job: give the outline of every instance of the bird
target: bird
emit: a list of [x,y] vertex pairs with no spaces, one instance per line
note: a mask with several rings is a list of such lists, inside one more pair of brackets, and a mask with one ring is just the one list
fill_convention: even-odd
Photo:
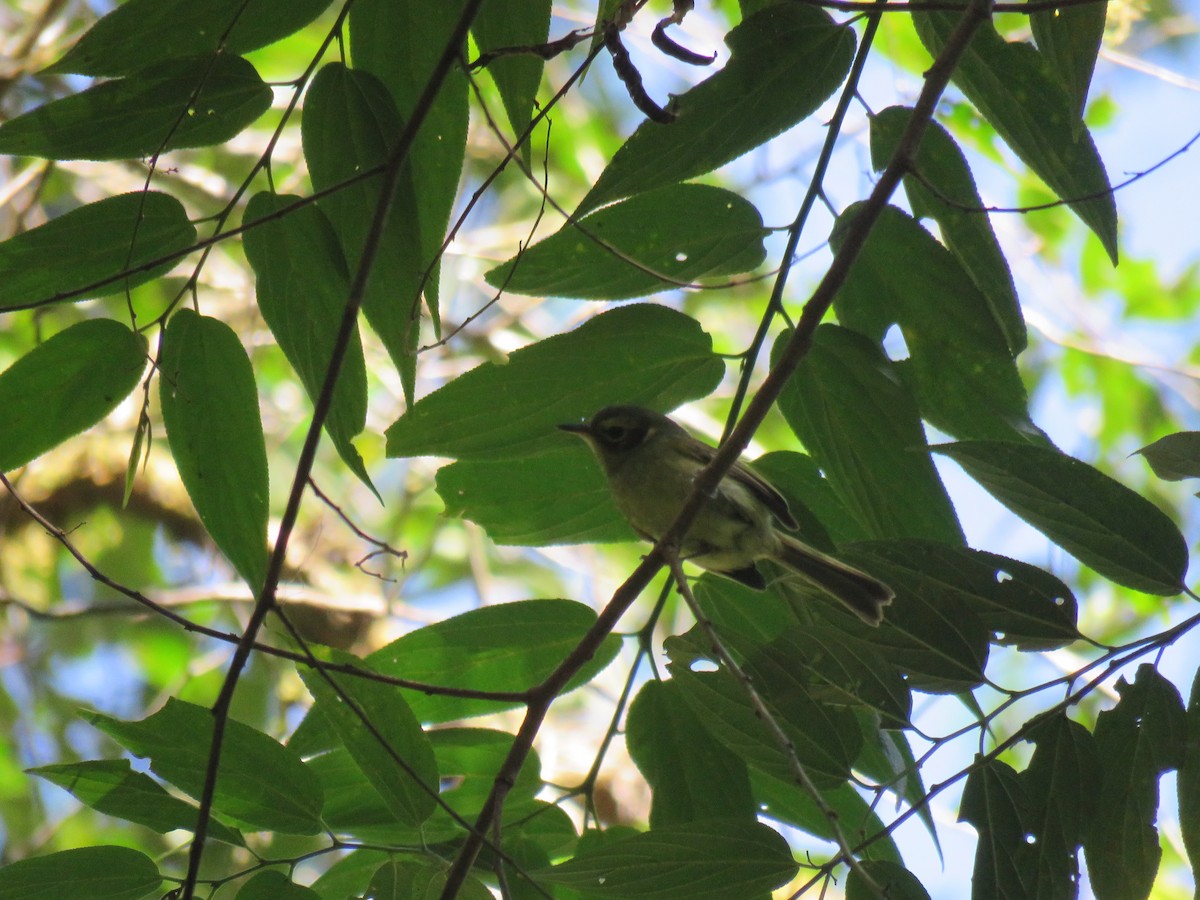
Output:
[[[799,527],[784,497],[770,483],[739,461],[734,463],[696,517],[679,547],[679,557],[755,590],[764,590],[768,584],[754,563],[770,559],[837,600],[866,623],[875,626],[882,622],[885,608],[896,596],[889,585],[812,547],[787,532]],[[559,424],[557,428],[582,438],[591,448],[602,469],[615,505],[640,537],[656,543],[671,526],[692,491],[695,477],[713,458],[717,449],[698,439],[668,416],[637,405],[606,406],[582,423]]]

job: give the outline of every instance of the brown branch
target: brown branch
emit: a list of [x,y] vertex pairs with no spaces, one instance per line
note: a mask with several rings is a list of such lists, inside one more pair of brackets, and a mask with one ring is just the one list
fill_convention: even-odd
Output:
[[550,676],[530,693],[530,703],[525,717],[476,822],[448,873],[441,900],[456,898],[481,848],[482,838],[490,829],[556,695],[594,654],[616,623],[669,558],[668,549],[678,545],[707,498],[742,451],[810,347],[815,329],[832,303],[833,297],[845,280],[868,235],[913,160],[937,102],[976,30],[990,18],[991,5],[985,0],[972,0],[930,70],[910,121],[900,140],[895,154],[860,212],[850,225],[844,243],[808,303],[781,358],[747,408],[745,416],[717,452],[712,462],[696,476],[694,490],[676,521],[618,590],[576,647]]
[[425,120],[440,89],[458,58],[472,22],[483,0],[468,0],[392,152],[383,166],[379,197],[346,302],[321,391],[317,398],[263,585],[254,609],[234,656],[220,693],[213,707],[214,726],[204,786],[199,802],[198,821],[189,855],[188,869],[181,895],[183,900],[193,899],[214,795],[224,733],[235,688],[252,650],[256,636],[274,603],[274,594],[285,561],[287,546],[298,517],[301,503],[320,441],[323,426],[331,408],[337,379],[355,329],[368,280],[381,244],[383,232],[400,174],[418,132]]

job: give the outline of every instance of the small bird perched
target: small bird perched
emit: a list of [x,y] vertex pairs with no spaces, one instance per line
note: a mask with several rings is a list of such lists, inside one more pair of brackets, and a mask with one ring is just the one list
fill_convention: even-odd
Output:
[[[881,624],[884,607],[892,602],[895,593],[883,582],[803,543],[777,527],[795,530],[798,525],[781,493],[740,462],[734,464],[694,520],[683,541],[679,557],[759,591],[767,585],[754,562],[766,559],[775,561],[838,600],[871,626]],[[642,538],[656,542],[671,526],[692,490],[696,474],[711,461],[717,450],[695,438],[667,416],[636,406],[622,405],[603,408],[585,423],[558,425],[560,429],[580,436],[590,445],[605,473],[615,505]]]

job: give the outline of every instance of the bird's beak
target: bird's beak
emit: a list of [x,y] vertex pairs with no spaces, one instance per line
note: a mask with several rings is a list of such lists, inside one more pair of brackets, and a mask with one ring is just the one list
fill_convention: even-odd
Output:
[[567,423],[557,425],[557,429],[567,432],[580,435],[585,436],[590,432],[586,423]]

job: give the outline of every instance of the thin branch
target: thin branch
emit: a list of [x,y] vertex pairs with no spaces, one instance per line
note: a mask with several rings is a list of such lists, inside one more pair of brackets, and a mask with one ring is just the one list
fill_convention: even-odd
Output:
[[213,707],[214,727],[203,791],[200,798],[198,819],[182,895],[183,900],[193,899],[213,801],[224,733],[235,688],[250,655],[257,634],[274,604],[274,594],[285,561],[287,546],[298,517],[301,503],[321,438],[321,432],[332,405],[335,385],[352,336],[355,330],[367,283],[381,244],[383,232],[400,174],[419,129],[425,120],[440,89],[458,58],[472,21],[482,4],[482,0],[468,0],[393,150],[383,167],[379,196],[331,353],[322,390],[317,398],[263,585],[241,641],[236,650],[220,693]]
[[739,683],[749,699],[757,717],[765,726],[786,757],[794,781],[809,795],[817,809],[828,822],[842,858],[860,877],[866,887],[879,898],[884,898],[882,889],[869,873],[862,869],[841,826],[837,812],[830,806],[798,757],[794,743],[784,730],[773,713],[754,686],[752,678],[737,662],[725,646],[714,626],[695,599],[677,557],[670,560],[670,568],[680,592],[708,641],[719,662]]
[[477,820],[448,873],[441,900],[455,898],[480,852],[482,835],[488,831],[533,744],[553,700],[580,668],[591,658],[619,620],[669,558],[668,548],[677,547],[700,509],[742,451],[810,347],[815,329],[832,303],[833,296],[845,280],[870,231],[915,155],[925,130],[957,64],[977,29],[989,19],[991,6],[986,0],[972,0],[926,76],[925,85],[895,154],[860,212],[848,228],[846,238],[822,281],[810,299],[781,358],[747,408],[745,416],[717,452],[712,462],[696,476],[693,492],[676,521],[618,590],[576,647],[546,680],[531,692],[527,713]]

